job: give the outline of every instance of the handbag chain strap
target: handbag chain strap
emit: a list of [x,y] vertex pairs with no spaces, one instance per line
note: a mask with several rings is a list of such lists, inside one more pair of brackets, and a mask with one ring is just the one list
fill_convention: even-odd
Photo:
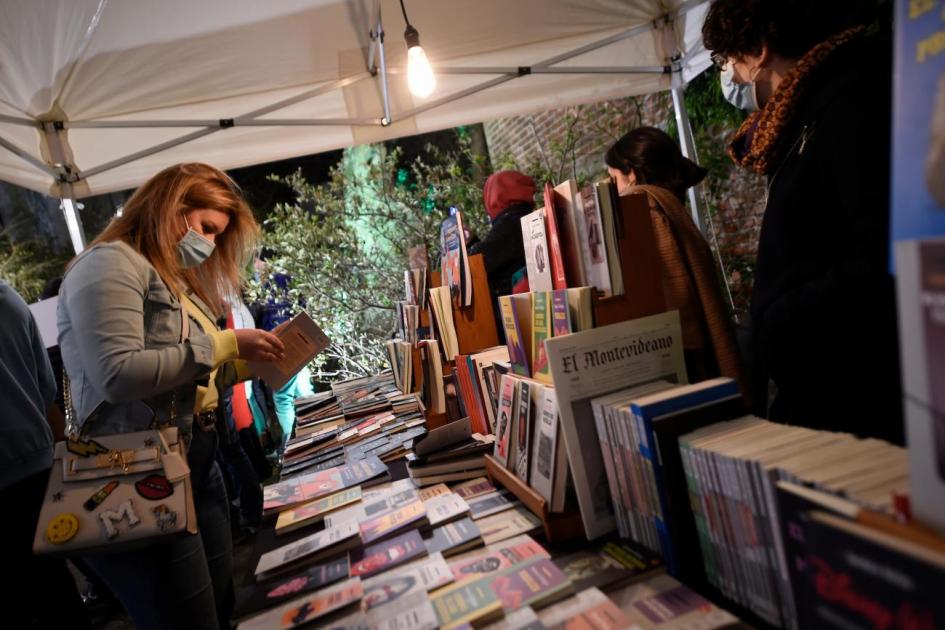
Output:
[[[63,404],[64,408],[65,424],[65,437],[70,440],[81,438],[83,427],[79,426],[73,400],[71,389],[71,382],[67,373],[64,368],[62,378]],[[177,411],[176,398],[177,400],[177,394],[176,390],[172,390],[171,399],[168,408],[169,415],[166,423],[156,423],[158,428],[170,425],[176,417]]]

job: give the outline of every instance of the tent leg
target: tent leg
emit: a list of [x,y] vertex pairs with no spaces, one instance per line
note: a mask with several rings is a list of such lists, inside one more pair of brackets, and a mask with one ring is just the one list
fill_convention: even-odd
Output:
[[72,185],[63,183],[61,186],[62,191],[61,206],[72,244],[76,254],[81,253],[85,248],[86,243],[84,231],[81,220],[78,214],[74,197],[73,198]]
[[390,105],[385,47],[384,42],[385,35],[379,14],[376,26],[376,30],[378,46],[379,70],[381,84],[383,112],[382,126],[387,126],[393,122],[391,112]]
[[[682,154],[698,164],[698,158],[688,114],[684,100],[684,87],[671,87],[671,92]],[[688,193],[693,219],[703,236],[707,233],[701,190],[702,184],[689,188]]]

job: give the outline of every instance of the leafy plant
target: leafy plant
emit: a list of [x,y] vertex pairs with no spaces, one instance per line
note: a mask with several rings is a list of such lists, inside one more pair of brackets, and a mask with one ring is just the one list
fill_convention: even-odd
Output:
[[403,271],[408,268],[408,249],[424,244],[433,263],[439,259],[439,227],[452,205],[462,209],[465,224],[473,231],[485,231],[487,224],[477,172],[481,172],[486,159],[472,154],[469,140],[459,134],[456,151],[428,145],[423,155],[402,166],[400,150],[377,145],[348,150],[325,184],[312,185],[299,172],[279,180],[293,191],[295,202],[277,205],[272,215],[264,222],[264,246],[274,253],[267,259],[265,272],[252,284],[253,297],[277,303],[287,302],[292,309],[306,308],[333,341],[329,350],[318,357],[312,367],[317,380],[334,380],[369,374],[387,365],[384,343],[395,332],[395,305],[404,293]]
[[67,257],[54,255],[38,241],[15,240],[9,234],[7,229],[0,229],[0,278],[12,287],[28,302],[33,302],[39,299],[45,285],[48,280],[62,273]]

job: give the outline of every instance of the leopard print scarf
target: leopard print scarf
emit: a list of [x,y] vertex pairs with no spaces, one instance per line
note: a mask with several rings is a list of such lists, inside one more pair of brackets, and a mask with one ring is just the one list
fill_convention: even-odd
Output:
[[864,30],[864,26],[857,26],[837,34],[816,45],[803,56],[792,70],[787,73],[775,92],[763,108],[749,115],[737,131],[730,144],[728,154],[735,163],[760,174],[770,174],[781,162],[784,153],[789,147],[790,138],[786,137],[785,129],[792,123],[798,105],[805,91],[809,75],[837,49],[851,40]]

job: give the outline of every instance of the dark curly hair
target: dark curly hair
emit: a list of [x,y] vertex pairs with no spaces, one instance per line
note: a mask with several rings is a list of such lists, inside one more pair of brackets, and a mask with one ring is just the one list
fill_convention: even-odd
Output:
[[876,17],[876,2],[871,4],[862,0],[712,0],[702,30],[704,46],[714,54],[728,58],[737,58],[748,54],[755,55],[760,53],[762,45],[766,45],[770,51],[787,58],[800,58],[815,45],[850,26],[867,22]]
[[678,145],[664,132],[654,127],[639,127],[623,135],[605,154],[605,164],[628,175],[633,169],[637,184],[659,186],[670,190],[681,200],[685,200],[685,191],[703,180],[707,174],[707,170],[683,156]]

